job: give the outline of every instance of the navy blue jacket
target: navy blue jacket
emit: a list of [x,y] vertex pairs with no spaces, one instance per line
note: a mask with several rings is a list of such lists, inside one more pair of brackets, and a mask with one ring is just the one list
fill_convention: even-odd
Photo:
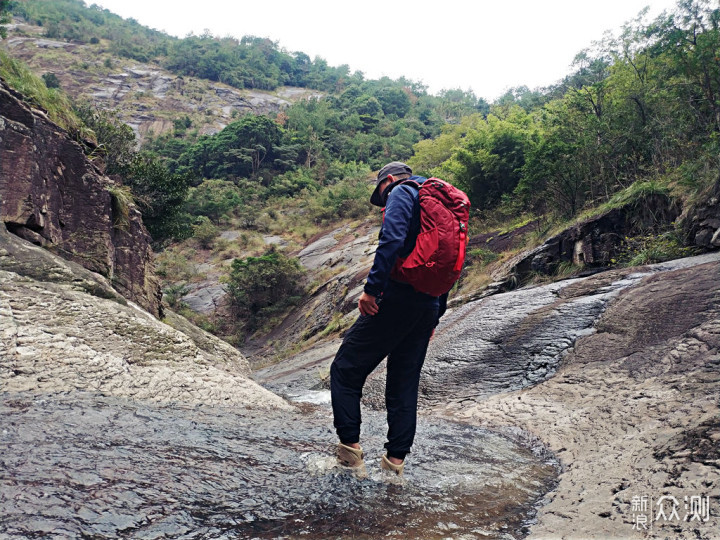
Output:
[[[376,251],[373,265],[367,279],[364,289],[368,294],[377,297],[381,297],[389,281],[391,271],[398,257],[408,256],[414,247],[420,227],[420,214],[418,190],[412,186],[405,184],[400,184],[394,187],[390,185],[390,192],[387,197],[383,220],[379,235],[379,243]],[[421,184],[427,179],[413,175],[411,179]]]
[[[376,251],[373,265],[368,276],[364,291],[373,296],[387,300],[394,299],[426,305],[438,305],[441,316],[445,309],[447,295],[443,295],[441,299],[417,292],[411,286],[390,279],[391,271],[398,257],[406,257],[413,251],[420,228],[420,210],[418,190],[414,186],[400,183],[394,187],[390,186],[379,236],[379,243]],[[427,178],[412,175],[411,179],[421,185]]]

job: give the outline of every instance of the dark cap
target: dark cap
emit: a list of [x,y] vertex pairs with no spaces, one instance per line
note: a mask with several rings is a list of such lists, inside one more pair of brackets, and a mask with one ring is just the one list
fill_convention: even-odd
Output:
[[411,168],[405,163],[394,161],[386,165],[379,171],[376,182],[376,187],[371,197],[370,201],[373,205],[381,207],[385,205],[379,189],[380,184],[390,175],[408,174],[412,174]]

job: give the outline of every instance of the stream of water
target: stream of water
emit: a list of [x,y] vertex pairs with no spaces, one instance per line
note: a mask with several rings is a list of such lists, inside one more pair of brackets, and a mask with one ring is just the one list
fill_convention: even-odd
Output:
[[553,460],[498,434],[442,420],[420,419],[417,441],[402,480],[385,476],[379,469],[385,426],[383,414],[368,411],[363,423],[368,477],[362,480],[337,466],[333,454],[335,440],[328,405],[301,405],[297,413],[274,413],[228,408],[161,406],[87,394],[43,396],[1,394],[0,413],[0,537],[7,538],[421,538],[517,538],[525,535],[537,502],[552,487],[557,471]]

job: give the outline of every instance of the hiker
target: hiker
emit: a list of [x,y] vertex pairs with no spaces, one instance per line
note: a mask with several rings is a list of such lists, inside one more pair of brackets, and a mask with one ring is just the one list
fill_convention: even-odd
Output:
[[[386,403],[388,428],[386,451],[381,460],[381,468],[401,475],[415,436],[419,379],[430,339],[446,308],[447,292],[459,275],[459,269],[441,294],[430,286],[431,293],[418,292],[402,275],[397,266],[413,253],[421,226],[419,189],[427,179],[412,175],[411,167],[401,162],[390,162],[379,171],[375,189],[370,200],[374,206],[384,207],[384,216],[373,264],[358,303],[360,316],[346,334],[330,368],[332,406],[336,431],[339,438],[338,458],[342,466],[364,468],[363,453],[359,441],[361,420],[360,403],[362,392],[367,376],[387,357]],[[461,252],[464,260],[465,239],[463,235]],[[467,202],[466,215],[470,205],[465,194],[458,190]],[[465,235],[467,221],[463,224],[459,225]],[[434,285],[438,280],[431,276],[430,280]],[[433,178],[453,190],[452,186]]]

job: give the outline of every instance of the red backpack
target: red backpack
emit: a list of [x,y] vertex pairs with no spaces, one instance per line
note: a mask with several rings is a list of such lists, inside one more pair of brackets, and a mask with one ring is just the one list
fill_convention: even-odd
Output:
[[433,296],[439,296],[449,291],[459,277],[465,257],[466,249],[470,201],[463,191],[440,179],[432,177],[420,184],[412,180],[404,182],[413,185],[419,190],[420,214],[420,229],[414,249],[406,258],[398,258],[391,272],[391,277],[399,281],[411,284],[415,290]]

